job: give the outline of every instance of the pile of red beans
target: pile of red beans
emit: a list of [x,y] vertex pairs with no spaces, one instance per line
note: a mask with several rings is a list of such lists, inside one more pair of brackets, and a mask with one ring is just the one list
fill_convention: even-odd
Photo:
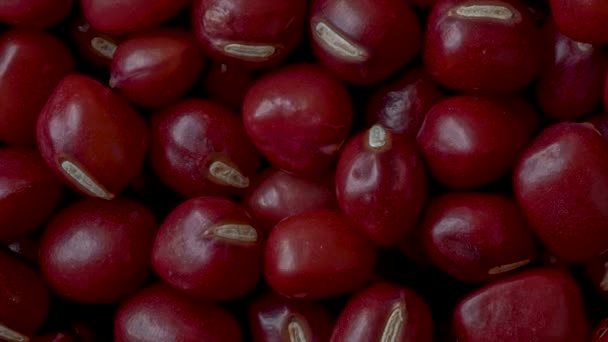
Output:
[[608,113],[608,1],[599,0],[0,0],[0,338],[3,342],[197,342],[204,341],[337,342],[608,342]]

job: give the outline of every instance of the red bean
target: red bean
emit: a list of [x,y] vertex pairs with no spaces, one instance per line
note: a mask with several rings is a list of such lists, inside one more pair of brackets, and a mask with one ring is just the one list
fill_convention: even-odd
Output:
[[331,342],[362,340],[371,341],[429,342],[433,342],[433,322],[430,309],[423,299],[412,290],[388,283],[376,283],[352,297],[339,317],[332,335]]
[[232,300],[243,296],[255,288],[261,276],[264,238],[260,230],[251,225],[249,218],[245,212],[233,202],[223,199],[208,197],[198,197],[185,202],[176,208],[163,223],[155,241],[152,257],[152,265],[161,278],[174,287],[199,298],[218,301]]
[[224,62],[233,63],[250,68],[264,68],[275,66],[285,60],[289,53],[297,47],[303,35],[307,4],[305,0],[197,0],[193,2],[192,23],[193,30],[209,54]]
[[316,65],[293,65],[279,70],[257,81],[247,93],[243,108],[243,120],[248,133],[257,147],[275,167],[291,172],[308,176],[318,174],[329,170],[341,147],[351,130],[353,111],[350,95],[342,84]]
[[203,195],[226,196],[240,193],[249,187],[252,176],[256,174],[260,163],[259,155],[248,138],[240,118],[229,110],[210,101],[195,99],[191,99],[178,102],[166,108],[154,116],[151,123],[151,159],[154,170],[167,186],[186,197],[194,197]]
[[205,64],[205,57],[194,36],[188,32],[174,29],[158,29],[135,36],[121,43],[113,55],[111,67],[111,76],[109,83],[112,88],[118,89],[128,99],[133,103],[143,107],[152,108],[158,108],[172,103],[184,95],[194,84],[199,77]]
[[373,94],[369,100],[366,115],[366,121],[369,126],[377,123],[380,124],[396,133],[409,135],[415,137],[419,130],[427,113],[435,104],[441,100],[442,95],[438,87],[426,72],[422,69],[414,69],[401,76],[396,80],[377,89]]
[[88,199],[69,206],[56,215],[45,230],[40,247],[40,267],[46,281],[58,294],[73,301],[87,303],[114,303],[123,300],[140,288],[149,275],[150,265],[150,257],[157,226],[155,217],[148,209],[135,202],[119,199],[112,201],[105,201],[97,199]]
[[268,285],[277,292],[287,297],[312,300],[330,297],[348,293],[363,286],[373,275],[377,257],[375,249],[363,236],[358,233],[341,213],[331,210],[318,210],[296,215],[282,220],[270,233],[266,246],[264,265],[264,274]]
[[508,93],[517,91],[528,85],[539,73],[541,68],[543,49],[541,34],[527,6],[518,0],[484,0],[480,1],[464,0],[440,0],[433,8],[428,20],[423,56],[426,67],[430,74],[436,78],[439,83],[453,90],[469,92],[496,93]]
[[250,189],[243,200],[243,204],[256,223],[268,232],[282,219],[316,209],[337,209],[338,207],[332,180],[326,178],[320,181],[309,180],[280,170],[269,170],[256,181],[257,185]]
[[601,44],[608,43],[608,33],[605,29],[605,24],[608,19],[608,3],[601,0],[550,0],[551,9],[552,13],[561,32],[575,40],[588,43],[596,43]]
[[38,330],[46,319],[49,308],[49,293],[44,283],[36,271],[12,256],[2,251],[0,251],[0,292],[0,333],[0,339],[5,339],[11,342],[16,341],[24,341],[22,334],[31,334]]
[[0,38],[0,64],[4,67],[0,68],[0,141],[10,145],[36,145],[36,121],[48,98],[62,78],[73,71],[74,65],[72,56],[65,44],[49,33],[32,30],[11,30],[4,32]]
[[255,299],[249,306],[249,318],[254,342],[277,341],[329,341],[333,327],[333,320],[326,308],[319,304],[289,299],[287,299],[274,293],[270,293]]
[[39,154],[34,150],[23,148],[6,148],[0,150],[0,240],[9,240],[37,230],[53,213],[58,205],[61,195],[62,187]]
[[142,30],[148,28],[158,25],[173,17],[188,4],[188,0],[141,0],[119,1],[93,0],[81,0],[82,12],[90,24],[99,31],[111,33],[124,33]]
[[523,214],[512,199],[502,195],[477,193],[451,193],[433,199],[425,215],[424,224],[425,230],[424,237],[427,254],[437,267],[460,281],[480,281],[489,280],[507,272],[511,272],[529,264],[535,260],[536,252],[534,237]]
[[427,199],[427,176],[422,160],[413,138],[400,136],[379,125],[375,125],[361,134],[355,135],[350,142],[346,144],[339,161],[336,172],[336,192],[339,204],[348,219],[367,237],[380,246],[388,246],[396,244],[415,228]]
[[466,96],[455,96],[438,103],[429,111],[417,136],[418,142],[431,172],[436,180],[453,189],[472,189],[486,185],[506,175],[516,163],[517,159],[530,142],[537,125],[536,114],[532,106],[518,98],[508,98],[504,99]]
[[312,48],[319,61],[342,79],[357,84],[369,84],[376,83],[388,77],[412,59],[420,50],[421,34],[420,24],[415,14],[405,1],[395,0],[376,1],[372,0],[320,0],[313,3],[309,26]]
[[538,269],[489,285],[470,295],[461,301],[454,313],[454,332],[457,339],[463,341],[548,341],[557,342],[586,341],[588,330],[581,295],[577,283],[566,273],[549,269]]
[[143,120],[131,106],[109,89],[91,78],[81,75],[69,75],[63,79],[52,94],[40,115],[37,126],[37,140],[42,155],[50,167],[73,188],[87,195],[108,200],[115,198],[140,172],[147,147],[148,130]]
[[40,28],[44,28],[56,24],[66,17],[74,4],[74,0],[12,0],[0,2],[0,21],[21,27]]
[[122,305],[117,314],[114,326],[114,337],[116,342],[161,341],[184,341],[237,342],[242,340],[242,332],[237,320],[226,310],[214,304],[195,301],[180,293],[163,285],[154,285],[145,289]]
[[523,155],[514,173],[514,190],[519,204],[525,213],[530,224],[544,244],[558,257],[568,261],[586,261],[598,256],[608,249],[608,232],[604,229],[608,224],[608,157],[608,144],[590,124],[562,123],[551,126],[541,133]]
[[536,97],[544,112],[547,116],[561,120],[573,120],[583,116],[595,110],[601,99],[608,62],[608,58],[600,46],[575,41],[565,36],[558,31],[553,19],[548,19],[545,24],[543,30],[546,47],[546,51],[543,70],[536,86]]

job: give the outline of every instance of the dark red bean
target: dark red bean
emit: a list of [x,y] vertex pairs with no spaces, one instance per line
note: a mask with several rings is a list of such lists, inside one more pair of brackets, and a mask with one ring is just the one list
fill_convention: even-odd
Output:
[[38,145],[43,157],[53,170],[75,189],[87,195],[110,200],[118,195],[140,172],[147,148],[147,127],[143,120],[132,107],[108,88],[93,79],[80,75],[71,75],[64,78],[57,87],[40,114],[37,129]]
[[83,59],[92,66],[106,69],[110,67],[114,54],[118,46],[125,38],[124,35],[104,33],[93,28],[86,19],[79,17],[72,22],[70,26],[70,32],[80,56]]
[[376,1],[372,0],[320,0],[313,3],[309,26],[312,48],[319,61],[342,79],[357,84],[371,84],[381,81],[395,72],[412,59],[419,52],[421,41],[421,29],[417,17],[405,0],[394,0]]
[[288,299],[273,293],[270,293],[255,299],[249,306],[249,318],[254,342],[279,341],[329,341],[333,327],[333,320],[326,308],[319,304]]
[[263,239],[262,232],[250,224],[250,220],[245,211],[232,202],[224,199],[208,197],[199,197],[185,202],[175,209],[163,223],[155,241],[152,257],[152,264],[160,277],[174,287],[199,298],[217,301],[232,300],[243,296],[255,288],[261,276],[262,271]]
[[173,17],[188,4],[188,0],[141,0],[119,1],[93,0],[81,0],[82,12],[90,24],[99,31],[111,33],[124,33],[142,30],[148,28],[155,26]]
[[116,342],[169,341],[195,341],[224,342],[238,342],[242,340],[242,333],[238,321],[227,311],[221,307],[214,304],[194,301],[190,298],[164,285],[155,285],[145,289],[122,305],[117,314],[114,325],[114,337]]
[[0,37],[0,64],[4,67],[0,68],[0,141],[10,145],[36,145],[36,121],[48,98],[62,78],[74,70],[74,63],[70,52],[62,42],[49,33],[32,30],[9,30]]
[[412,290],[388,283],[377,283],[355,295],[350,299],[337,321],[331,338],[331,342],[364,341],[424,342],[433,342],[433,322],[430,309],[424,300]]
[[336,171],[336,191],[338,202],[346,216],[364,235],[377,244],[384,247],[396,244],[415,228],[427,199],[427,178],[425,169],[414,139],[394,134],[380,125],[374,125],[368,130],[353,137],[343,149]]
[[5,252],[0,251],[0,295],[0,339],[14,342],[27,341],[22,334],[29,335],[37,331],[46,319],[49,307],[49,293],[42,280],[36,272],[25,264]]
[[461,281],[485,281],[520,268],[535,260],[536,254],[535,240],[523,214],[512,199],[502,195],[479,193],[452,193],[433,199],[426,212],[424,222],[424,240],[427,253],[436,266],[454,278]]
[[340,148],[351,131],[353,111],[350,95],[342,84],[316,65],[294,65],[279,70],[257,81],[247,94],[243,108],[243,120],[248,133],[258,148],[275,167],[291,172],[304,175],[317,175],[330,169],[333,161],[337,158]]
[[458,341],[494,341],[498,342],[517,341],[560,342],[585,341],[588,336],[588,325],[578,284],[565,272],[548,269],[538,269],[489,285],[470,295],[459,304],[454,313],[454,331]]
[[40,156],[37,151],[23,148],[6,148],[0,150],[0,241],[16,238],[36,230],[50,217],[57,206],[61,196],[62,186]]
[[608,319],[602,319],[595,327],[592,331],[590,342],[608,342]]
[[258,179],[255,186],[244,197],[243,204],[254,221],[262,228],[269,232],[281,219],[312,210],[319,209],[337,209],[338,205],[335,196],[335,191],[333,185],[333,179],[324,179],[320,181],[315,181],[303,178],[280,170],[269,170]]
[[250,185],[250,179],[258,170],[260,163],[260,157],[245,131],[240,117],[223,107],[207,100],[191,99],[173,104],[154,116],[151,123],[151,160],[155,171],[165,184],[175,191],[187,197],[194,197],[203,195],[226,196],[240,193]]
[[586,122],[592,124],[595,129],[601,134],[604,139],[608,140],[608,113],[605,113],[601,114],[595,115],[587,119]]
[[95,199],[88,199],[72,205],[63,210],[50,222],[43,235],[40,248],[40,268],[47,282],[59,295],[73,301],[87,303],[113,303],[122,300],[140,288],[149,275],[150,267],[150,256],[157,228],[156,220],[151,211],[137,203],[121,199],[106,201]]
[[70,336],[63,333],[53,333],[51,334],[47,334],[43,336],[38,336],[31,339],[29,340],[32,342],[78,342],[74,338]]
[[193,30],[209,54],[222,62],[233,63],[250,68],[265,68],[279,64],[297,47],[303,35],[307,4],[305,0],[197,0],[193,2],[192,19]]
[[409,0],[409,3],[413,6],[425,9],[429,9],[433,7],[438,0]]
[[427,113],[442,97],[441,91],[427,73],[422,69],[413,69],[394,81],[381,87],[374,92],[369,100],[366,115],[366,121],[369,126],[378,123],[391,130],[396,133],[409,135],[415,137],[419,130]]
[[277,292],[287,297],[312,300],[331,297],[348,293],[361,287],[372,277],[377,259],[377,254],[373,247],[352,225],[340,212],[329,210],[319,210],[305,213],[287,218],[278,223],[270,233],[266,246],[264,265],[264,272],[267,284]]
[[544,112],[547,116],[560,120],[573,120],[592,112],[600,102],[604,85],[608,61],[607,57],[601,46],[578,42],[567,37],[559,32],[553,20],[549,19],[545,24],[543,30],[546,48],[543,70],[536,85],[536,97]]
[[588,276],[593,285],[597,291],[603,298],[608,299],[608,254],[604,254],[597,258],[596,258],[585,264],[585,269]]
[[425,39],[424,61],[428,71],[443,85],[451,89],[468,92],[499,93],[514,92],[527,86],[540,72],[543,52],[543,46],[540,32],[532,15],[527,6],[518,0],[440,0],[434,8],[429,18]]
[[74,3],[74,0],[11,0],[0,2],[0,21],[9,24],[21,27],[40,28],[44,28],[55,24],[59,22],[68,15]]
[[436,180],[453,189],[468,189],[477,188],[490,183],[505,175],[516,163],[518,158],[530,142],[537,125],[537,117],[533,107],[519,98],[505,99],[465,96],[455,96],[438,103],[429,111],[417,136],[418,142],[431,172]]
[[112,88],[119,89],[124,96],[133,103],[143,107],[156,108],[172,103],[185,94],[199,78],[205,64],[205,57],[194,36],[186,31],[174,29],[158,29],[149,31],[131,38],[121,43],[114,53],[111,66],[111,77],[109,83]]
[[251,71],[234,64],[229,64],[214,62],[208,68],[203,83],[203,95],[220,104],[235,111],[241,111],[244,99],[247,92],[254,82],[254,77]]
[[604,110],[607,111],[608,111],[608,75],[607,73],[607,78],[605,82],[604,94],[603,98]]
[[603,44],[608,43],[608,31],[605,29],[608,18],[608,2],[601,0],[550,0],[551,11],[561,32],[573,39],[581,42]]
[[605,228],[608,224],[608,144],[589,123],[561,123],[552,126],[543,131],[523,155],[514,173],[514,191],[521,207],[525,213],[530,224],[544,244],[559,258],[569,261],[585,261],[595,258],[608,249],[608,232]]
[[4,243],[6,249],[17,255],[24,261],[32,265],[37,265],[39,260],[39,240],[33,238],[28,236],[21,236],[21,237],[10,240]]
[[423,242],[423,231],[422,226],[419,225],[410,232],[400,241],[398,243],[396,247],[404,256],[416,265],[422,268],[428,268],[431,264],[429,258],[426,254]]

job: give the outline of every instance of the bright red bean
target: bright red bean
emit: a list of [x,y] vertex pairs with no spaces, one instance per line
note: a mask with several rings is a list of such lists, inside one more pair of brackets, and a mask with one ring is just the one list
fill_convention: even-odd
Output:
[[299,43],[303,36],[307,7],[306,0],[197,0],[193,2],[192,21],[193,30],[209,54],[222,62],[233,63],[250,68],[264,68],[277,65],[282,62]]
[[5,23],[22,27],[39,28],[44,28],[56,24],[68,15],[74,3],[74,0],[11,0],[0,2],[0,21]]
[[566,273],[548,268],[532,271],[489,285],[470,295],[459,304],[454,313],[454,332],[458,341],[480,341],[506,342],[519,341],[562,342],[585,341],[588,336],[588,325],[579,288],[575,281]]
[[543,52],[543,46],[540,32],[532,15],[527,6],[518,0],[441,0],[434,7],[429,19],[425,38],[424,61],[428,71],[443,85],[454,90],[469,92],[496,93],[515,92],[527,86],[540,72]]
[[546,116],[561,120],[573,120],[592,112],[600,102],[604,85],[608,59],[601,46],[578,42],[571,39],[559,32],[553,20],[549,19],[545,24],[543,30],[546,47],[543,70],[536,85],[536,97]]
[[237,342],[242,341],[242,333],[238,321],[227,311],[221,307],[214,304],[194,301],[190,298],[164,285],[154,285],[145,289],[122,305],[116,316],[114,327],[114,337],[116,342],[169,341],[186,341]]
[[373,84],[387,78],[416,56],[420,48],[421,40],[421,30],[418,19],[406,1],[398,0],[319,0],[312,4],[311,16],[309,26],[312,48],[319,61],[342,79],[357,84]]
[[316,303],[287,299],[274,293],[270,293],[255,299],[249,306],[249,318],[254,342],[279,341],[329,341],[333,327],[333,320],[326,308]]
[[199,77],[205,64],[205,57],[194,36],[186,31],[174,29],[159,29],[146,32],[131,38],[121,43],[114,53],[111,66],[111,77],[109,83],[111,87],[119,90],[131,102],[140,106],[150,108],[157,108],[172,103],[182,96],[192,87]]
[[239,194],[250,185],[250,179],[258,170],[260,163],[260,157],[254,146],[247,136],[240,117],[224,107],[206,100],[190,99],[173,104],[154,116],[151,123],[151,160],[155,171],[165,184],[183,196],[192,197],[204,195],[225,196]]
[[287,297],[312,300],[331,297],[348,293],[361,287],[369,280],[373,274],[378,254],[373,247],[352,225],[340,212],[329,210],[317,210],[290,217],[279,222],[270,233],[266,245],[264,264],[264,272],[267,284],[277,292]]
[[309,175],[317,175],[330,169],[333,161],[337,158],[340,148],[350,133],[353,118],[353,110],[350,96],[343,84],[329,75],[322,69],[313,65],[294,65],[279,70],[257,81],[247,93],[243,108],[243,120],[248,133],[258,148],[274,166],[296,174]]
[[257,184],[246,193],[243,200],[243,204],[254,221],[262,228],[269,231],[282,219],[311,210],[320,209],[338,209],[332,180],[313,181],[279,170],[269,170],[256,181]]
[[54,91],[40,115],[37,126],[38,145],[42,155],[50,167],[72,187],[87,195],[110,200],[118,195],[140,172],[147,148],[147,138],[148,132],[145,122],[132,107],[108,88],[93,79],[80,75],[71,75],[64,78]]
[[245,211],[229,200],[210,197],[199,197],[185,202],[175,209],[163,223],[155,241],[152,257],[152,264],[160,277],[174,287],[196,297],[218,301],[232,300],[243,296],[255,288],[262,274],[263,238],[261,231],[251,225],[250,220]]
[[422,69],[413,69],[392,82],[381,87],[374,92],[369,100],[366,115],[366,121],[369,126],[378,123],[391,130],[396,133],[409,135],[415,137],[419,130],[427,113],[442,97],[441,91],[427,73]]
[[585,261],[595,258],[608,249],[608,182],[608,144],[590,123],[560,123],[552,126],[543,131],[523,155],[514,173],[514,184],[513,188],[520,206],[525,213],[530,224],[544,244],[558,257],[567,261]]
[[608,20],[608,2],[601,0],[550,0],[551,11],[561,32],[575,40],[588,43],[592,43],[603,44],[608,43],[608,32],[605,28]]
[[355,295],[350,299],[337,321],[330,341],[335,342],[362,341],[425,342],[433,342],[433,322],[430,309],[424,300],[412,290],[388,283],[377,283]]
[[519,98],[505,99],[465,96],[455,96],[438,103],[429,111],[418,134],[417,139],[430,170],[436,180],[453,189],[472,189],[486,185],[506,175],[516,163],[519,156],[529,144],[537,125],[537,117],[533,107]]
[[45,163],[37,151],[23,148],[6,148],[0,150],[0,241],[19,237],[36,230],[51,216],[58,204],[61,196],[62,188],[61,184]]
[[416,227],[427,199],[427,180],[426,171],[414,139],[394,134],[380,125],[375,125],[363,133],[355,135],[345,146],[339,160],[336,172],[336,191],[338,202],[346,216],[369,239],[381,246],[395,245]]
[[536,254],[535,240],[523,214],[512,199],[502,195],[479,193],[451,193],[433,199],[426,212],[424,222],[424,240],[427,254],[437,267],[459,281],[485,281],[520,268],[535,260]]
[[30,335],[38,330],[46,319],[49,307],[49,293],[42,280],[36,272],[25,264],[5,252],[0,251],[0,292],[0,336],[0,340],[5,339],[9,341],[27,341],[22,334]]
[[99,31],[111,33],[124,33],[142,30],[151,27],[155,26],[173,17],[188,4],[188,0],[141,0],[119,1],[95,0],[81,0],[82,12],[90,24]]
[[74,63],[70,52],[62,42],[49,33],[31,30],[9,30],[0,37],[0,91],[0,141],[10,145],[36,145],[36,121],[48,98],[62,78],[74,70]]
[[58,294],[72,301],[87,303],[113,303],[122,300],[140,288],[149,275],[150,268],[150,256],[157,228],[156,220],[151,211],[135,202],[119,199],[112,201],[105,201],[97,199],[87,199],[65,208],[50,222],[43,235],[40,248],[40,268],[47,282]]

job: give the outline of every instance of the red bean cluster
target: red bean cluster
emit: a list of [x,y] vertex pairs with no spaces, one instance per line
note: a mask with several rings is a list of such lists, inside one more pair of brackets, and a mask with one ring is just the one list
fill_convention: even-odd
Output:
[[0,341],[17,342],[402,342],[608,342],[608,113],[608,1],[599,0],[0,0]]

